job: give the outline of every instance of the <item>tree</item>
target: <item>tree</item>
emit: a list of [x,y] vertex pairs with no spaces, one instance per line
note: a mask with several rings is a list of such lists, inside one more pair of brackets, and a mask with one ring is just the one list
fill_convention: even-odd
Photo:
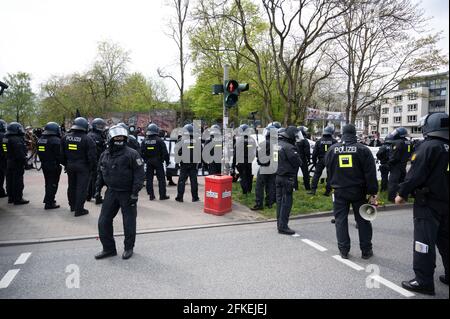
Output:
[[31,88],[31,78],[30,74],[23,72],[19,72],[14,74],[7,74],[6,78],[4,78],[4,82],[10,87],[4,92],[3,99],[3,104],[6,118],[13,119],[18,122],[31,124],[34,119],[33,115],[35,112],[35,99],[36,97]]
[[186,53],[185,48],[185,40],[190,29],[187,27],[186,20],[189,7],[189,0],[172,0],[171,4],[175,10],[176,16],[170,20],[169,25],[170,32],[169,36],[175,42],[178,49],[178,62],[180,70],[180,76],[179,80],[172,75],[165,73],[162,69],[158,68],[157,72],[160,77],[165,79],[167,78],[173,80],[179,90],[180,116],[181,123],[184,123],[185,111],[184,91],[185,89],[185,72],[189,57]]

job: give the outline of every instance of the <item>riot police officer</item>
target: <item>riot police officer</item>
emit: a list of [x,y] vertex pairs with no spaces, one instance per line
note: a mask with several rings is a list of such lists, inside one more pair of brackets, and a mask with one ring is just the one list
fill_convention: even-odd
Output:
[[6,152],[7,164],[7,173],[6,175],[7,181],[8,203],[14,203],[14,205],[18,205],[29,204],[28,200],[23,199],[23,194],[24,184],[23,180],[24,176],[24,171],[27,159],[27,150],[24,138],[25,132],[22,125],[16,122],[11,122],[7,127],[6,138],[4,152]]
[[[266,208],[272,208],[272,206],[276,201],[276,190],[275,186],[276,176],[276,170],[274,171],[270,169],[271,164],[278,162],[278,151],[273,140],[271,142],[270,136],[271,132],[277,134],[277,130],[275,126],[268,125],[265,130],[265,140],[258,145],[257,162],[260,167],[257,173],[255,195],[255,206],[250,210],[262,210],[264,207],[264,190],[266,194],[265,202]],[[260,155],[263,151],[263,156]]]
[[355,125],[349,124],[343,127],[343,134],[341,142],[331,146],[326,156],[325,161],[330,185],[334,190],[334,213],[337,238],[339,251],[342,258],[347,259],[350,248],[350,239],[348,231],[348,217],[350,205],[352,205],[353,210],[358,227],[360,243],[360,247],[363,259],[368,259],[373,256],[372,243],[372,227],[371,222],[364,219],[360,215],[359,210],[362,205],[367,203],[367,194],[371,204],[376,204],[378,189],[378,183],[376,173],[376,165],[372,154],[369,148],[357,141]]
[[97,182],[96,189],[98,194],[104,184],[107,188],[98,223],[99,235],[103,248],[102,252],[95,256],[96,260],[116,255],[117,252],[114,239],[113,228],[113,220],[120,208],[123,216],[123,225],[125,237],[124,242],[124,250],[122,258],[127,259],[132,256],[135,243],[138,193],[142,189],[145,175],[143,161],[138,152],[128,147],[126,143],[128,131],[119,125],[111,127],[109,131],[109,144],[108,148],[101,156],[99,161]]
[[[101,118],[96,118],[91,122],[92,130],[87,135],[95,142],[96,148],[96,153],[97,163],[103,151],[106,149],[106,144],[104,136],[104,132],[106,128],[106,122]],[[90,201],[93,196],[94,198],[96,183],[97,173],[96,169],[90,172],[90,178],[88,192],[87,196],[87,200]],[[102,199],[100,194],[99,197],[95,198],[95,204],[102,204]]]
[[413,211],[414,223],[413,267],[415,274],[415,278],[409,281],[402,282],[403,288],[413,291],[430,295],[434,295],[434,274],[436,255],[436,245],[442,257],[445,273],[439,277],[441,282],[448,285],[449,281],[449,256],[448,252],[449,246],[449,161],[449,116],[444,113],[434,113],[423,118],[421,122],[422,131],[425,139],[411,158],[411,167],[404,181],[400,185],[395,202],[402,205],[411,193],[415,198]]
[[216,124],[211,126],[209,133],[210,133],[210,137],[205,142],[205,148],[211,148],[209,154],[211,158],[211,161],[207,163],[208,167],[208,174],[211,175],[221,174],[222,172],[221,162],[222,154],[222,137],[220,133],[222,129]]
[[44,175],[45,185],[45,196],[43,202],[46,210],[51,209],[56,209],[60,207],[55,201],[55,196],[57,192],[61,173],[61,131],[59,125],[54,122],[48,122],[45,127],[41,138],[39,138],[37,144],[38,150],[38,154],[42,164],[42,170]]
[[252,165],[254,158],[255,160],[256,154],[257,144],[253,137],[250,136],[249,128],[247,124],[242,124],[238,129],[238,133],[234,144],[232,168],[237,170],[239,172],[240,180],[240,184],[244,195],[251,193],[253,184]]
[[392,135],[388,134],[385,139],[383,144],[379,149],[376,155],[377,158],[380,162],[379,170],[381,175],[381,192],[386,191],[388,188],[389,166],[389,157],[392,140]]
[[[312,162],[315,166],[315,171],[313,177],[311,187],[311,192],[307,193],[315,196],[317,189],[319,180],[323,171],[325,168],[325,164],[324,159],[326,154],[331,147],[333,145],[338,142],[332,137],[334,131],[333,127],[328,126],[324,128],[323,137],[318,140],[315,144],[312,156]],[[325,196],[329,196],[331,189],[328,177],[327,179]]]
[[293,202],[293,197],[294,179],[297,178],[297,174],[298,170],[301,165],[301,162],[295,143],[301,140],[302,136],[298,129],[294,126],[290,126],[279,133],[278,154],[278,166],[276,174],[276,192],[277,214],[277,227],[280,234],[292,235],[296,232],[288,227],[289,218]]
[[170,198],[166,194],[166,183],[163,162],[165,161],[168,167],[170,163],[169,155],[165,143],[159,136],[159,127],[153,123],[148,126],[146,135],[147,135],[141,146],[141,153],[146,165],[146,176],[147,184],[146,182],[147,191],[150,200],[154,200],[155,196],[153,186],[153,177],[155,173],[158,181],[160,200],[166,200]]
[[[300,168],[302,172],[303,178],[303,182],[305,190],[309,191],[311,188],[310,184],[309,167],[310,160],[311,154],[311,147],[307,138],[307,134],[308,128],[303,126],[297,127],[301,132],[304,138],[300,141],[296,143],[298,151],[302,164]],[[298,190],[298,178],[295,178],[295,184],[294,189]]]
[[7,146],[3,143],[3,139],[5,135],[7,126],[7,124],[4,120],[0,119],[0,145],[1,143],[0,152],[0,198],[3,198],[7,196],[7,193],[4,188],[6,172],[7,161],[6,158],[6,153],[5,151]]
[[128,137],[126,142],[127,146],[135,150],[140,154],[141,150],[140,144],[139,143],[137,139],[134,135],[130,134],[130,131],[129,126],[122,122],[118,124],[118,125],[126,129],[128,133]]
[[61,147],[62,163],[65,167],[68,177],[68,186],[67,193],[70,209],[76,217],[88,214],[90,212],[83,207],[87,197],[90,172],[96,169],[97,163],[97,154],[95,142],[91,138],[87,136],[88,126],[88,121],[82,117],[77,117],[74,121],[70,131],[61,141]]
[[402,183],[406,175],[406,167],[411,155],[412,149],[412,144],[405,138],[408,134],[407,130],[402,127],[396,129],[391,133],[392,137],[392,142],[389,154],[389,162],[388,162],[390,170],[389,172],[388,189],[388,201],[394,202],[398,189],[400,183]]

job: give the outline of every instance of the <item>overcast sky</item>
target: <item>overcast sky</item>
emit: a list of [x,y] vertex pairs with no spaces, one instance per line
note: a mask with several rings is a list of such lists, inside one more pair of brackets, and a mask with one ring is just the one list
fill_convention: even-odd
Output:
[[[20,71],[31,73],[33,80],[33,86],[36,90],[39,85],[52,75],[60,75],[86,71],[94,59],[98,41],[111,40],[118,43],[125,49],[131,51],[130,71],[138,71],[149,77],[157,78],[156,69],[160,67],[172,68],[176,66],[177,52],[175,44],[165,33],[170,8],[164,5],[168,0],[13,0],[0,0],[0,79],[8,73],[14,73]],[[430,25],[435,31],[444,30],[444,39],[440,42],[440,46],[445,53],[449,53],[449,0],[423,0],[422,4],[427,16],[433,17]],[[168,80],[166,83],[172,100],[177,98],[176,87]],[[188,73],[187,84],[192,85],[195,79]]]

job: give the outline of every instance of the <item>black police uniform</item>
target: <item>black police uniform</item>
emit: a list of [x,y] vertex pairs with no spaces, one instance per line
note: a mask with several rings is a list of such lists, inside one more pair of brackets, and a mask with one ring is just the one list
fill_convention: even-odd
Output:
[[77,216],[81,213],[85,213],[84,204],[87,198],[87,194],[89,183],[90,172],[94,170],[97,166],[97,154],[95,142],[84,132],[79,130],[71,130],[61,141],[61,145],[62,163],[66,169],[68,177],[68,187],[67,192],[68,200],[71,211],[75,211],[75,215]]
[[399,187],[399,184],[403,182],[406,175],[406,167],[412,153],[412,143],[405,138],[399,138],[392,141],[391,148],[389,154],[389,163],[388,161],[390,172],[389,170],[388,191],[388,199],[392,202],[394,201]]
[[[311,189],[309,172],[309,166],[311,155],[311,147],[309,142],[306,138],[296,143],[296,145],[302,164],[300,168],[302,172],[303,178],[303,182],[305,190],[309,190]],[[295,189],[299,189],[298,184],[298,178],[296,178],[294,187]]]
[[[222,137],[220,137],[210,136],[212,137],[205,141],[205,146],[204,144],[204,148],[211,147],[210,154],[211,158],[214,159],[217,157],[219,158],[218,154],[220,153],[220,159],[222,156]],[[212,162],[208,163],[207,162],[208,168],[208,174],[210,175],[214,175],[221,174],[222,170],[221,161],[218,162],[213,160]]]
[[[94,142],[96,146],[96,155],[97,163],[102,153],[105,151],[106,147],[106,142],[104,136],[101,132],[94,130],[93,130],[87,134]],[[89,189],[88,187],[87,199],[89,200],[94,197],[95,192],[96,188],[96,183],[97,173],[96,169],[90,172],[90,174]]]
[[4,187],[6,174],[7,163],[5,150],[7,150],[7,147],[3,140],[5,137],[5,132],[0,132],[0,141],[1,145],[0,150],[0,198],[6,197],[7,196],[7,192]]
[[390,168],[389,170],[389,159],[390,149],[391,147],[390,142],[385,142],[379,149],[376,155],[377,158],[380,162],[379,170],[381,174],[381,191],[386,191],[388,188],[388,180]]
[[110,146],[101,156],[99,161],[97,183],[96,188],[98,193],[105,184],[107,187],[98,223],[99,237],[103,246],[103,251],[108,252],[115,252],[116,249],[113,232],[113,219],[121,208],[123,219],[123,224],[125,237],[124,242],[125,250],[132,250],[135,244],[136,229],[137,205],[130,205],[130,199],[132,195],[137,198],[139,191],[142,189],[145,175],[143,161],[137,151],[125,146],[117,150]]
[[287,139],[286,137],[280,136],[278,144],[278,166],[276,174],[276,192],[277,214],[277,227],[279,232],[289,230],[288,223],[293,201],[293,197],[294,179],[297,178],[297,172],[302,163],[299,156],[297,148],[295,145],[295,139]]
[[54,206],[55,200],[55,196],[57,192],[61,173],[61,141],[60,137],[53,135],[44,135],[37,141],[38,153],[39,157],[42,164],[42,170],[44,175],[45,185],[45,196],[43,202],[46,208]]
[[199,201],[198,190],[198,183],[197,179],[198,169],[198,163],[194,163],[194,151],[197,147],[201,148],[200,141],[195,139],[191,136],[188,138],[185,137],[181,139],[181,143],[177,143],[175,150],[178,154],[180,158],[184,158],[183,153],[184,151],[188,152],[189,162],[186,163],[180,160],[180,173],[177,188],[177,195],[176,200],[182,202],[185,190],[185,184],[189,176],[191,187],[191,193],[193,201]]
[[264,190],[266,195],[265,200],[265,206],[271,208],[276,201],[276,189],[275,185],[276,179],[276,172],[271,173],[263,171],[265,167],[268,171],[272,161],[273,163],[278,162],[278,151],[274,145],[270,141],[270,136],[266,136],[266,140],[260,143],[259,149],[265,150],[265,158],[263,159],[259,157],[259,153],[257,153],[257,161],[260,166],[257,175],[256,181],[255,196],[256,194],[255,203],[255,209],[258,208],[258,209],[263,208],[264,200]]
[[3,142],[7,146],[2,150],[6,151],[7,165],[7,171],[6,175],[7,183],[8,203],[20,204],[23,200],[24,178],[24,170],[27,159],[27,150],[24,137],[19,135],[11,135],[7,132]]
[[135,150],[141,155],[141,147],[138,141],[135,136],[130,134],[128,137],[127,142],[127,146]]
[[[316,142],[314,148],[312,156],[312,161],[315,166],[315,171],[312,179],[311,188],[314,193],[317,189],[319,180],[323,171],[325,168],[325,163],[324,159],[326,154],[332,145],[336,144],[338,142],[331,136],[325,135]],[[331,189],[329,179],[327,176],[326,189],[326,193],[330,193]]]
[[400,184],[398,192],[402,198],[407,199],[409,194],[415,196],[413,211],[414,223],[414,245],[413,266],[417,282],[422,286],[429,287],[434,291],[434,282],[433,278],[435,266],[436,254],[436,244],[442,257],[446,278],[449,279],[449,221],[449,148],[448,141],[435,137],[428,137],[411,157],[411,167],[404,182]]
[[[239,173],[240,179],[240,184],[244,195],[251,193],[253,184],[252,165],[253,161],[256,156],[256,151],[257,145],[255,140],[251,137],[247,135],[242,136],[238,136],[235,141],[233,153],[233,162],[232,167],[237,169]],[[241,153],[238,152],[243,152],[243,154]]]
[[344,134],[341,142],[332,146],[329,150],[325,160],[328,174],[329,182],[334,191],[334,211],[335,223],[338,245],[341,255],[347,255],[350,249],[350,239],[348,231],[348,216],[351,203],[358,228],[360,245],[363,255],[368,254],[372,251],[372,227],[371,222],[363,219],[359,213],[360,206],[367,203],[367,194],[375,196],[378,192],[378,186],[375,161],[371,152],[367,146],[357,142],[356,135],[348,135]]
[[164,142],[159,136],[155,135],[150,135],[145,138],[141,145],[141,153],[143,158],[146,163],[146,176],[147,184],[146,182],[147,193],[150,197],[150,199],[154,199],[155,197],[153,186],[153,179],[155,172],[158,182],[160,199],[167,199],[166,190],[166,184],[164,168],[163,163],[165,161],[168,167],[170,160],[168,152],[166,146]]

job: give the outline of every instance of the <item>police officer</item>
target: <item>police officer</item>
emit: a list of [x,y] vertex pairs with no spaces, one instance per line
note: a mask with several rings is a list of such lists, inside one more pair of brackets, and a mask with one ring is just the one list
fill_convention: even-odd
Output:
[[0,152],[0,198],[3,198],[7,196],[7,192],[6,192],[4,187],[5,181],[7,162],[5,149],[6,151],[6,144],[3,144],[3,140],[5,136],[7,125],[7,124],[4,120],[0,119],[0,145],[1,143]]
[[411,193],[415,198],[413,211],[414,223],[414,236],[413,267],[415,274],[415,278],[409,281],[402,282],[402,286],[406,289],[425,294],[434,295],[434,273],[436,257],[436,251],[435,246],[437,246],[442,257],[445,273],[439,277],[441,282],[448,285],[449,281],[449,196],[449,181],[449,116],[444,113],[435,113],[425,117],[421,122],[422,130],[425,140],[411,157],[411,167],[404,181],[400,185],[395,202],[402,205]]
[[[305,126],[301,126],[297,128],[302,132],[304,139],[296,143],[296,145],[302,164],[300,168],[302,172],[303,178],[303,182],[305,190],[309,191],[311,188],[310,184],[309,167],[310,160],[311,154],[311,147],[309,142],[307,139],[307,134],[308,128],[304,127]],[[298,178],[295,178],[295,184],[294,189],[298,190]]]
[[[263,209],[264,197],[264,190],[266,194],[265,202],[266,208],[272,208],[272,206],[276,201],[276,190],[275,186],[276,176],[276,170],[272,171],[269,166],[278,161],[278,150],[276,149],[274,141],[271,141],[270,136],[271,132],[277,134],[277,130],[275,126],[270,125],[266,127],[265,134],[265,140],[258,145],[257,162],[260,167],[257,173],[255,195],[256,195],[255,202],[255,206],[250,209],[254,211]],[[259,155],[263,152],[263,158]]]
[[163,140],[159,136],[159,127],[153,123],[148,126],[146,135],[147,135],[141,146],[141,153],[143,158],[146,163],[146,176],[147,184],[146,182],[147,191],[150,200],[154,200],[155,198],[153,186],[153,178],[155,171],[158,182],[160,200],[168,200],[170,197],[166,195],[166,183],[163,162],[165,161],[167,167],[170,163],[170,161],[166,146]]
[[208,166],[208,174],[211,175],[221,174],[222,172],[221,166],[222,150],[222,137],[220,133],[221,129],[219,125],[215,124],[210,127],[210,137],[205,142],[205,148],[211,147],[209,154],[212,160],[207,164]]
[[[106,122],[101,118],[96,118],[91,122],[92,130],[87,135],[95,142],[96,148],[96,157],[98,162],[101,155],[106,148],[106,142],[103,134],[106,128]],[[97,172],[95,168],[95,170],[90,172],[90,178],[88,192],[87,197],[87,201],[90,201],[92,197],[94,197],[96,185]],[[102,204],[102,199],[100,194],[99,197],[95,198],[95,204]]]
[[402,127],[396,129],[391,133],[392,137],[392,141],[391,148],[389,154],[389,162],[388,162],[390,170],[389,172],[388,189],[388,200],[394,203],[396,195],[398,191],[399,184],[402,183],[406,175],[406,167],[411,155],[412,150],[412,146],[410,142],[405,138],[408,134],[406,129]]
[[292,235],[296,232],[288,227],[289,218],[293,202],[293,196],[294,180],[297,176],[298,169],[301,165],[301,161],[295,144],[302,138],[301,132],[299,135],[299,130],[294,126],[290,126],[279,133],[278,152],[278,166],[276,174],[276,192],[277,214],[277,227],[280,234]]
[[129,126],[122,122],[118,124],[118,125],[126,129],[128,133],[128,137],[126,142],[128,147],[129,147],[135,150],[140,154],[141,150],[140,144],[139,143],[137,139],[134,135],[130,134]]
[[29,204],[28,200],[23,199],[23,194],[24,184],[23,180],[25,167],[27,159],[27,150],[24,138],[25,132],[22,125],[16,122],[12,122],[7,126],[6,141],[4,140],[6,147],[2,150],[6,152],[7,164],[7,171],[6,175],[7,181],[8,203],[14,203],[14,205],[18,205]]
[[247,124],[242,124],[239,128],[237,137],[234,145],[233,156],[233,161],[232,166],[233,170],[237,168],[240,178],[240,184],[244,195],[251,193],[253,184],[252,165],[254,158],[255,160],[257,146],[256,141],[250,135],[249,128]]
[[90,212],[84,206],[87,196],[90,172],[96,169],[97,163],[97,154],[95,142],[91,138],[87,136],[88,126],[88,121],[82,117],[77,117],[74,121],[70,131],[61,141],[61,147],[62,163],[65,167],[68,177],[68,186],[67,193],[70,209],[76,217],[88,214]]
[[[338,143],[332,136],[334,132],[333,128],[329,126],[324,128],[323,137],[318,140],[315,144],[312,156],[312,162],[315,166],[315,171],[313,177],[311,187],[311,191],[307,194],[315,195],[317,190],[319,180],[323,171],[325,168],[325,164],[324,159],[327,152],[333,144]],[[327,177],[325,196],[330,196],[331,188],[329,183],[329,179]]]
[[341,142],[332,146],[327,153],[325,160],[330,185],[334,190],[334,213],[337,238],[339,251],[342,258],[347,259],[350,248],[350,239],[348,231],[348,217],[350,205],[352,205],[353,210],[358,227],[360,243],[360,247],[363,259],[368,259],[373,256],[372,243],[372,226],[370,221],[364,220],[359,213],[359,209],[362,205],[367,203],[367,195],[370,195],[369,200],[371,204],[376,204],[378,189],[378,183],[376,173],[376,166],[374,158],[369,148],[362,144],[357,142],[355,125],[349,124],[343,127],[343,134]]
[[388,134],[385,139],[383,144],[379,149],[376,155],[377,158],[380,162],[379,170],[381,174],[381,192],[386,191],[388,188],[389,166],[389,157],[392,140],[392,135]]
[[56,204],[55,198],[58,188],[61,172],[61,133],[60,126],[54,122],[48,122],[45,127],[41,138],[39,138],[37,143],[39,159],[41,160],[45,183],[45,196],[43,202],[46,210],[59,208],[60,206]]
[[138,193],[142,189],[145,175],[143,161],[138,152],[128,147],[126,143],[128,131],[122,127],[117,125],[112,127],[109,131],[109,147],[101,156],[99,161],[97,183],[96,188],[98,194],[104,184],[107,188],[98,223],[99,237],[103,246],[103,250],[94,257],[98,260],[106,257],[115,256],[117,252],[114,239],[113,228],[113,220],[120,208],[122,212],[124,233],[125,233],[123,259],[128,259],[132,256],[135,243]]
[[201,147],[199,140],[194,138],[193,133],[193,124],[186,124],[183,128],[183,134],[176,148],[179,158],[178,160],[180,164],[180,174],[177,187],[177,195],[175,200],[182,203],[185,189],[185,184],[188,177],[190,178],[191,188],[192,202],[196,202],[200,200],[198,196],[198,183],[197,179],[198,169],[198,164],[201,159],[196,159],[194,154],[197,149]]

